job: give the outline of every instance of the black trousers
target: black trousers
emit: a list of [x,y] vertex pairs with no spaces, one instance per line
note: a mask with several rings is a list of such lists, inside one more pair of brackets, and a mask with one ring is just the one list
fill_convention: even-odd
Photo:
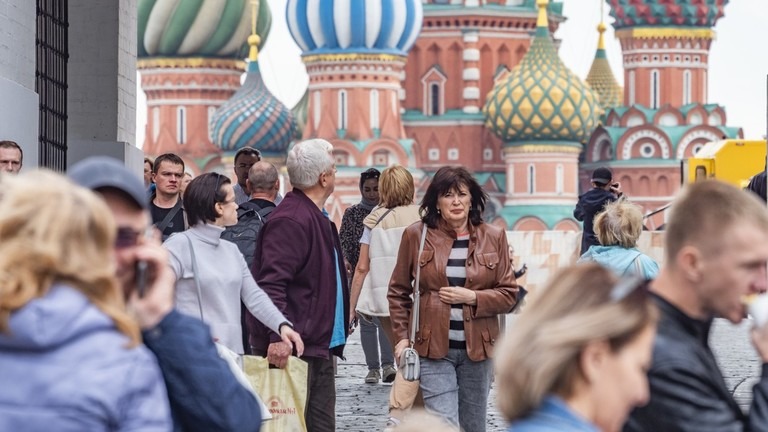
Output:
[[306,425],[309,432],[335,432],[335,406],[336,400],[335,377],[332,357],[328,359],[309,357],[302,357],[302,359],[308,363],[308,399],[305,414]]

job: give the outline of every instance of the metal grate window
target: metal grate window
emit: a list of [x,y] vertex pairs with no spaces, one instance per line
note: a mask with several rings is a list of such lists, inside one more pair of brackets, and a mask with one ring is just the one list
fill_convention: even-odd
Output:
[[68,50],[68,0],[37,0],[36,47],[36,90],[39,96],[39,166],[63,172],[66,168],[67,140],[67,72]]

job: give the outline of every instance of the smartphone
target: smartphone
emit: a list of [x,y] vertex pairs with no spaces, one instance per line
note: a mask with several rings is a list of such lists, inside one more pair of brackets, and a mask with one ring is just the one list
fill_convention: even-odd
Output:
[[[143,298],[147,288],[148,268],[148,262],[141,260],[137,260],[135,264],[135,286],[137,293],[140,298]],[[154,234],[154,226],[149,226],[144,231],[143,235],[145,241],[151,239]]]
[[148,263],[142,260],[138,260],[135,264],[135,285],[137,293],[139,298],[143,298],[146,291],[147,277]]

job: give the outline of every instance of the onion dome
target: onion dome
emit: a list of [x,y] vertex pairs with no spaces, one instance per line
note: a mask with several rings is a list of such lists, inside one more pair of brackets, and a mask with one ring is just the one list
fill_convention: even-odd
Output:
[[486,127],[506,143],[525,141],[585,141],[596,125],[599,113],[598,96],[590,87],[564,65],[559,56],[549,33],[546,8],[549,0],[536,0],[539,11],[536,33],[529,51],[524,57],[519,65],[512,69],[506,78],[498,81],[487,97],[483,112],[485,116]]
[[[248,9],[250,3],[246,0],[138,0],[138,57],[203,57],[244,59],[247,55],[247,47],[246,40],[250,33],[251,14]],[[262,0],[259,5],[257,32],[263,44],[270,30],[272,17],[267,0]]]
[[[293,138],[296,125],[293,115],[268,89],[264,83],[259,69],[258,54],[259,36],[253,34],[247,38],[250,48],[250,52],[245,81],[239,90],[226,102],[217,109],[210,121],[211,140],[225,152],[233,152],[245,147],[257,148],[265,157],[279,158],[284,156]],[[252,30],[255,34],[255,23]]]
[[423,15],[422,0],[314,0],[287,0],[287,18],[288,26],[293,38],[306,55],[334,53],[358,53],[406,55],[418,36],[422,25]]
[[601,107],[605,111],[611,108],[617,107],[623,105],[623,89],[617,82],[614,76],[606,55],[604,39],[604,33],[606,29],[606,25],[602,22],[598,25],[599,39],[598,46],[595,57],[587,77],[586,82],[590,85],[592,89],[598,93]]
[[617,30],[622,28],[640,26],[685,26],[713,28],[717,20],[724,15],[724,9],[729,0],[701,0],[697,1],[687,0],[606,0],[611,7],[610,15],[615,18],[614,26]]

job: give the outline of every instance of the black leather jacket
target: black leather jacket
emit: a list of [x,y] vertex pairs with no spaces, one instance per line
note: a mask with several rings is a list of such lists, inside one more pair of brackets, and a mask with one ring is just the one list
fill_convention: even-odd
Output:
[[654,345],[653,362],[649,372],[650,400],[646,406],[634,410],[623,432],[661,432],[670,431],[717,432],[768,431],[768,365],[763,364],[761,378],[753,390],[753,399],[749,416],[745,415],[735,401],[726,385],[714,356],[708,345],[708,339],[712,321],[699,321],[691,318],[659,296],[652,295],[662,313]]

